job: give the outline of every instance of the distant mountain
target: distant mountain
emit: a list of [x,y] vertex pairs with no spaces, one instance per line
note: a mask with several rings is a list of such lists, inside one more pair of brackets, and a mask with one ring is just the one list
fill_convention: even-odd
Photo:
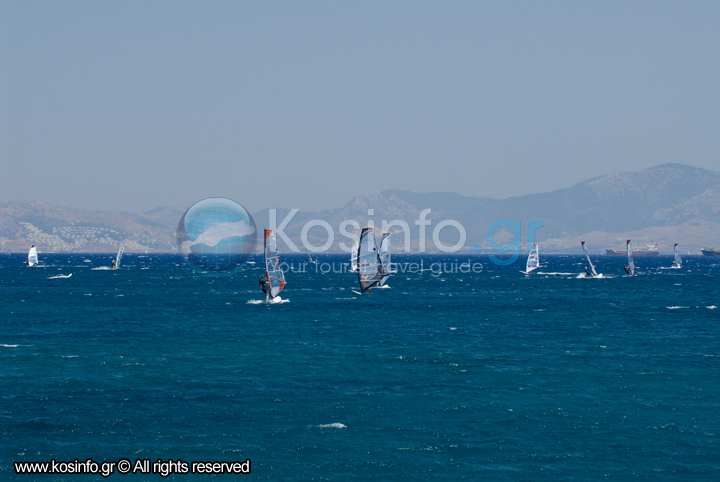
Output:
[[146,213],[109,212],[64,208],[33,200],[0,201],[0,251],[26,251],[31,243],[37,245],[39,250],[47,252],[114,252],[121,243],[125,243],[127,251],[172,251],[176,249],[175,234],[178,222],[185,210],[184,208],[158,208]]
[[[409,226],[411,251],[419,250],[421,230],[415,223],[424,209],[431,208],[425,233],[427,251],[438,251],[431,240],[434,228],[443,220],[455,220],[463,226],[467,234],[464,251],[488,251],[487,230],[495,221],[520,221],[522,245],[527,247],[528,221],[543,221],[545,225],[536,230],[536,240],[541,243],[543,252],[579,252],[579,240],[584,238],[596,253],[610,247],[622,248],[625,239],[632,238],[638,244],[650,241],[660,243],[661,251],[668,253],[673,242],[680,242],[683,248],[696,253],[699,247],[712,244],[720,246],[720,173],[679,164],[667,164],[635,172],[616,173],[588,180],[571,187],[546,193],[519,196],[501,200],[464,196],[453,193],[433,193],[423,194],[397,190],[370,193],[354,197],[344,207],[317,212],[297,212],[283,231],[299,249],[305,251],[299,239],[303,228],[311,220],[324,220],[334,229],[335,239],[331,251],[340,251],[339,243],[351,244],[338,230],[344,221],[355,220],[360,227],[372,220],[377,228],[382,228],[382,220],[404,222]],[[171,251],[176,250],[175,231],[185,207],[158,208],[142,214],[67,209],[31,200],[0,201],[0,250],[25,251],[31,243],[46,251],[113,251],[121,241],[130,250]],[[308,231],[308,241],[315,246],[322,246],[327,239],[327,232],[317,225]],[[447,226],[440,234],[440,242],[453,246],[458,240],[457,230]],[[506,228],[499,228],[493,237],[498,244],[509,245],[514,235]],[[401,227],[394,226],[393,250],[401,251],[405,242]],[[270,225],[268,209],[253,214],[259,230]],[[277,209],[277,225],[290,213],[290,209]],[[281,250],[288,251],[281,237],[277,240]],[[347,231],[359,232],[349,225]]]
[[[487,229],[498,220],[520,221],[523,245],[527,247],[528,221],[544,221],[544,226],[536,230],[536,240],[544,245],[544,252],[577,252],[581,236],[587,239],[596,253],[613,246],[621,248],[629,235],[639,243],[652,242],[665,243],[665,252],[669,252],[667,246],[677,241],[695,252],[703,244],[720,244],[720,173],[679,164],[667,164],[635,172],[616,173],[588,180],[571,187],[547,193],[518,196],[502,200],[464,196],[453,193],[435,193],[423,194],[397,190],[391,190],[357,196],[342,208],[315,213],[298,213],[284,231],[297,243],[302,228],[309,219],[323,219],[336,228],[343,219],[356,219],[362,227],[372,218],[379,228],[382,220],[404,220],[411,228],[413,250],[418,248],[419,231],[415,224],[422,209],[431,208],[432,225],[426,229],[426,237],[430,238],[433,229],[441,220],[457,220],[467,231],[466,250],[477,244],[480,250],[488,250]],[[457,231],[449,227],[441,231],[440,240],[452,246],[458,239]],[[497,229],[494,240],[499,244],[508,245],[513,237],[508,230]],[[309,237],[315,246],[324,243],[324,231],[315,228],[319,238]],[[256,222],[268,222],[267,210],[256,215]],[[403,236],[393,236],[393,245],[401,246]],[[374,208],[374,216],[366,215],[369,208]],[[287,211],[277,216],[282,219]]]

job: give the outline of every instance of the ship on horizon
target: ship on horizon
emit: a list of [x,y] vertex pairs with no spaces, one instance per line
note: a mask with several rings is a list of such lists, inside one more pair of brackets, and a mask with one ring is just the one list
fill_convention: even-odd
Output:
[[[633,256],[654,255],[658,255],[659,253],[658,247],[657,243],[651,243],[639,248],[632,251]],[[606,251],[606,255],[611,256],[627,256],[627,249],[617,250],[613,250],[608,248]]]
[[705,256],[720,256],[720,249],[715,249],[715,248],[711,246],[712,247],[707,247],[703,249],[701,249],[702,254]]

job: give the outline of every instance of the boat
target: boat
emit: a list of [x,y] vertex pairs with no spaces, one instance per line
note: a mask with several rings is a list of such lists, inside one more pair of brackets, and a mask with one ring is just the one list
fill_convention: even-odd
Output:
[[358,245],[357,258],[357,266],[358,278],[361,290],[359,294],[362,294],[369,289],[379,283],[386,273],[382,272],[382,261],[380,257],[380,253],[376,246],[374,232],[372,228],[364,228],[361,233]]
[[276,246],[276,235],[272,230],[264,229],[264,252],[266,272],[265,275],[268,285],[270,298],[274,301],[279,301],[279,293],[286,285],[284,274],[279,264],[279,258]]
[[628,264],[625,269],[629,276],[635,276],[635,265],[633,255],[632,243],[631,240],[627,240],[626,245],[627,250]]
[[533,244],[528,256],[526,264],[526,270],[520,273],[527,274],[531,274],[535,270],[539,268],[539,253],[537,244]]
[[701,249],[702,254],[705,256],[720,256],[720,249],[716,249],[713,247],[707,247],[703,249]]
[[674,260],[671,268],[681,268],[682,264],[682,261],[680,251],[678,247],[678,243],[674,243]]
[[383,233],[380,244],[380,256],[381,266],[380,271],[384,273],[384,275],[381,279],[378,285],[380,287],[384,287],[387,281],[392,273],[391,268],[390,239],[390,234],[388,231],[387,233]]
[[[655,242],[651,244],[646,244],[645,246],[633,251],[633,256],[658,255],[659,253],[658,246]],[[606,255],[611,256],[622,256],[626,255],[626,250],[618,250],[606,249]]]
[[113,269],[115,269],[119,268],[121,259],[124,252],[124,245],[121,245],[117,254],[116,258],[113,263]]
[[28,260],[27,262],[29,267],[35,266],[38,265],[38,257],[37,250],[34,244],[32,246],[29,251],[28,256]]
[[602,274],[598,274],[595,267],[592,262],[590,258],[588,250],[585,242],[581,241],[582,247],[587,260],[590,267],[590,269],[586,268],[584,275],[588,275],[591,277],[602,277]]

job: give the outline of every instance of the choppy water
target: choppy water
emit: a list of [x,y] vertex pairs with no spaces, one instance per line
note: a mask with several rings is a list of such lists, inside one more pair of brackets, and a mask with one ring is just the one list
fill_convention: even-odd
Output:
[[[260,261],[231,277],[210,278],[192,273],[178,257],[126,254],[120,270],[91,270],[109,264],[112,256],[40,255],[45,267],[23,268],[24,255],[0,257],[0,480],[101,480],[101,476],[15,476],[12,461],[153,459],[196,461],[251,461],[254,480],[717,480],[720,469],[720,305],[720,259],[690,257],[681,270],[658,269],[671,264],[671,257],[637,258],[639,277],[622,277],[623,258],[598,257],[598,268],[608,279],[576,279],[583,270],[583,257],[544,257],[540,273],[529,278],[519,273],[520,263],[504,268],[489,264],[486,257],[469,258],[484,265],[480,273],[399,273],[390,280],[390,288],[357,297],[355,275],[309,271],[287,274],[286,304],[265,305],[259,290]],[[160,475],[113,474],[111,480],[161,480]],[[425,270],[435,262],[464,263],[468,257],[425,257]],[[321,262],[343,263],[346,257],[323,256]],[[204,476],[174,475],[169,480],[187,480]],[[395,261],[419,262],[421,258],[396,256]],[[305,258],[284,258],[299,264]]]

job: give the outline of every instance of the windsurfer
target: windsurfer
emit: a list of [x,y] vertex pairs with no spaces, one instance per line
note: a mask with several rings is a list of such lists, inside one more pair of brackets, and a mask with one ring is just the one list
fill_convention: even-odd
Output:
[[629,267],[628,266],[624,266],[624,269],[629,276],[632,276],[632,272],[631,274]]
[[585,266],[585,271],[587,276],[592,277],[594,276],[592,272],[586,267]]
[[112,269],[116,269],[116,261],[117,260],[113,259],[112,264]]
[[267,280],[266,280],[264,275],[263,274],[260,278],[259,282],[262,290],[266,295],[266,303],[269,299],[269,293],[267,289]]

